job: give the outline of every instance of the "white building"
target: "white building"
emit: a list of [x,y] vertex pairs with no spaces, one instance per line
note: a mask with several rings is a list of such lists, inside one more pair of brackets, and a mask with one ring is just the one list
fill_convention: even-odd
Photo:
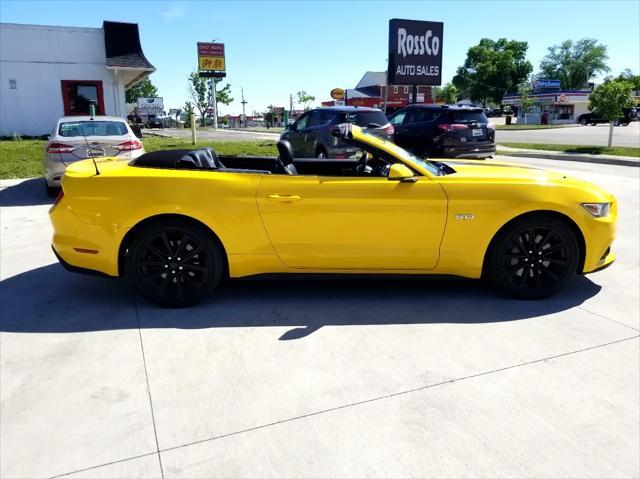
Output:
[[49,134],[60,116],[89,113],[89,105],[95,105],[96,113],[123,117],[127,114],[125,106],[125,90],[156,70],[145,57],[141,49],[137,24],[104,21],[102,28],[87,28],[0,23],[0,136],[36,136]]
[[[526,124],[567,124],[576,123],[579,116],[589,112],[588,107],[588,101],[591,92],[586,90],[560,90],[555,92],[537,93],[529,95],[533,102],[533,104],[526,113]],[[525,123],[525,117],[524,113],[520,107],[520,101],[521,95],[517,94],[513,94],[504,96],[502,102],[503,106],[512,106],[516,111],[519,124]]]

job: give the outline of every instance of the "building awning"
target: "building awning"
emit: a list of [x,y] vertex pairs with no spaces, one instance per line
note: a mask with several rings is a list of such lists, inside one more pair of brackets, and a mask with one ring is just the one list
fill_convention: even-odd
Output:
[[127,88],[136,83],[155,71],[155,67],[149,62],[142,51],[139,33],[138,25],[134,23],[126,23],[120,22],[104,21],[103,25],[106,59],[106,69],[118,70],[122,77]]

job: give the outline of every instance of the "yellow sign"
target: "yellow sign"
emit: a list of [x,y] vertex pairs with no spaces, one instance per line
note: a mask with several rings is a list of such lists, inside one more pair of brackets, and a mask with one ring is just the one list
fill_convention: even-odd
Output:
[[204,71],[225,71],[225,58],[223,57],[201,56],[198,58],[199,62],[199,70]]
[[334,88],[330,93],[331,97],[336,100],[343,100],[345,96],[345,92],[343,89],[339,88]]

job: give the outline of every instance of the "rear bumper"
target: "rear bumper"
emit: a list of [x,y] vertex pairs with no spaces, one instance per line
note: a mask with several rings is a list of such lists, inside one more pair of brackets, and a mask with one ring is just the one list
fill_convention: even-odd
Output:
[[61,264],[68,270],[84,272],[90,271],[94,274],[110,276],[119,276],[118,259],[120,243],[129,228],[117,227],[110,227],[88,223],[80,219],[66,206],[64,199],[58,204],[53,206],[49,213],[54,232],[52,243],[52,247]]
[[484,158],[495,155],[496,149],[495,143],[491,144],[477,145],[470,147],[464,146],[450,146],[442,147],[439,153],[444,157],[455,158]]

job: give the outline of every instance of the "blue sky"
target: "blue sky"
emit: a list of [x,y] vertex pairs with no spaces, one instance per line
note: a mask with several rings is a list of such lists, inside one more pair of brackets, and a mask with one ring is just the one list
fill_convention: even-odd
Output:
[[221,114],[241,112],[240,87],[244,88],[248,114],[254,110],[263,111],[267,105],[288,106],[289,94],[303,89],[316,96],[318,103],[329,98],[329,91],[335,87],[353,87],[367,70],[385,70],[389,18],[403,18],[444,21],[443,60],[443,82],[449,81],[465,58],[467,49],[484,37],[495,39],[502,37],[527,41],[529,45],[528,58],[536,70],[548,46],[561,43],[565,39],[595,38],[608,46],[610,73],[617,74],[624,68],[640,71],[640,1],[486,1],[348,1],[336,2],[314,1],[109,1],[39,1],[1,0],[0,17],[1,22],[97,27],[105,20],[136,22],[140,27],[143,51],[158,70],[151,78],[165,101],[165,108],[182,106],[188,97],[186,75],[197,66],[196,42],[217,39],[226,44],[228,82],[232,84],[233,105],[221,108]]

